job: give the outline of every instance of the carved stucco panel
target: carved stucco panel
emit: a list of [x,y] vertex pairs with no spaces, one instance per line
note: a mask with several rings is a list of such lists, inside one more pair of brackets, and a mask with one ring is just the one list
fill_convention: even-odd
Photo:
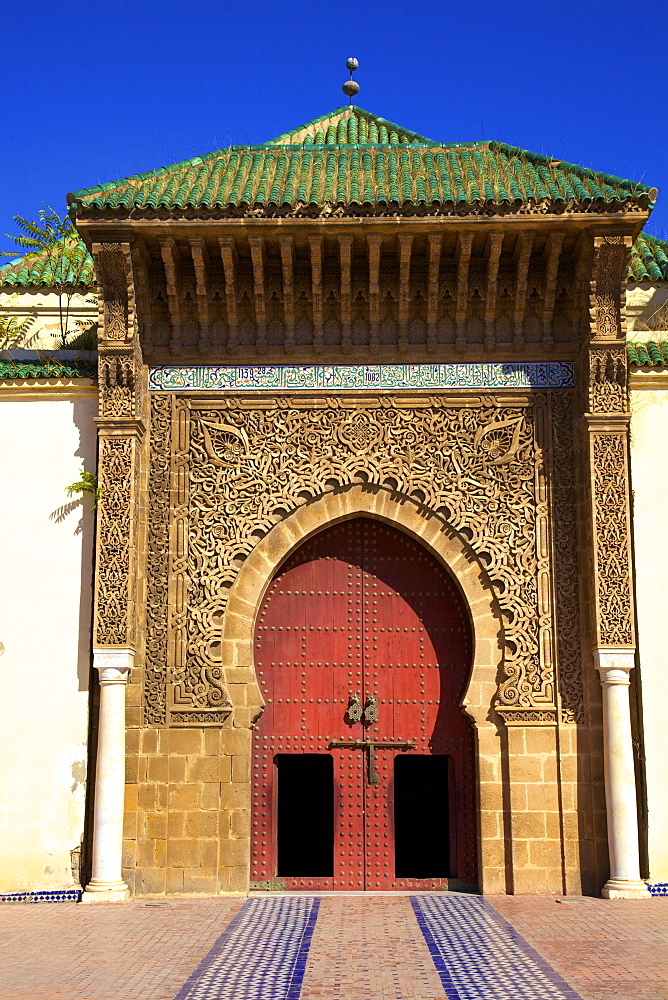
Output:
[[623,432],[605,431],[591,433],[590,441],[593,488],[593,519],[596,568],[597,646],[632,646],[634,642],[630,556],[627,453],[627,433]]
[[100,441],[99,464],[99,485],[101,489],[98,511],[97,538],[98,555],[96,581],[95,642],[97,646],[129,645],[134,642],[134,617],[129,608],[131,592],[131,541],[128,527],[132,514],[132,495],[134,480],[135,441],[128,437],[102,437]]
[[[549,534],[551,530],[541,442],[545,437],[546,397],[537,395],[532,404],[505,405],[494,397],[449,407],[434,399],[408,405],[386,398],[362,401],[331,398],[318,404],[290,399],[263,402],[233,399],[197,401],[158,394],[153,395],[153,445],[149,547],[165,547],[165,510],[155,500],[164,490],[169,405],[172,409],[170,550],[171,564],[168,602],[162,585],[149,581],[149,649],[154,661],[147,665],[147,715],[158,725],[165,714],[165,700],[160,691],[160,650],[166,651],[172,673],[171,722],[222,721],[230,709],[224,682],[220,637],[227,596],[240,566],[260,538],[289,511],[319,494],[363,480],[409,495],[442,514],[474,547],[493,581],[505,622],[505,674],[498,693],[500,709],[550,708],[554,698],[554,655]],[[149,552],[158,574],[165,574],[163,557]]]
[[558,661],[558,681],[561,717],[564,722],[578,723],[584,721],[580,610],[579,603],[577,534],[576,529],[576,475],[573,400],[571,393],[551,393],[552,437],[552,489],[554,552],[554,587],[556,614]]
[[[225,685],[220,638],[227,597],[239,569],[260,538],[297,506],[333,489],[366,481],[412,497],[441,514],[477,551],[493,583],[505,623],[505,672],[499,691],[499,708],[506,717],[542,709],[533,721],[554,720],[554,675],[558,661],[563,719],[574,722],[581,712],[582,690],[579,662],[579,629],[576,557],[571,393],[553,392],[552,443],[546,395],[508,407],[499,396],[444,406],[437,398],[407,403],[386,398],[264,401],[234,398],[196,400],[157,393],[152,396],[146,691],[145,722],[160,725],[169,717],[171,724],[222,723],[232,710]],[[550,537],[554,533],[556,601],[554,591]],[[547,479],[551,477],[556,518],[552,519]],[[558,621],[557,639],[551,609],[556,602]]]

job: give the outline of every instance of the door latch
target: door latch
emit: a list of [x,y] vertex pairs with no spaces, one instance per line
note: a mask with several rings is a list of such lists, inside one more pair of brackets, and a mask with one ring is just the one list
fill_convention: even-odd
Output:
[[377,699],[373,695],[366,698],[363,715],[364,719],[364,722],[368,724],[376,723],[378,721],[379,715]]
[[347,712],[348,717],[351,722],[359,722],[362,717],[362,708],[360,698],[354,694],[350,694],[349,697]]

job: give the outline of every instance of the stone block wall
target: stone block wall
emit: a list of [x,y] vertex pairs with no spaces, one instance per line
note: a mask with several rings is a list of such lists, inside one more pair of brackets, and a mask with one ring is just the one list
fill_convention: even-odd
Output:
[[213,894],[246,891],[248,883],[250,813],[250,731],[237,729],[201,727],[184,729],[128,728],[126,746],[126,804],[124,840],[124,878],[135,894]]

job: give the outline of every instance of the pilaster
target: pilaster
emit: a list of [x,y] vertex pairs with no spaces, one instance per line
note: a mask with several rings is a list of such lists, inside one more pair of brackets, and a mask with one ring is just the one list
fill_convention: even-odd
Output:
[[141,632],[137,622],[142,567],[139,551],[141,469],[146,422],[146,389],[136,320],[131,248],[130,243],[93,243],[92,251],[96,264],[100,309],[98,342],[99,358],[98,474],[99,497],[97,523],[93,641],[95,665],[99,673],[101,690],[93,838],[93,876],[84,896],[84,902],[124,900],[130,894],[121,876],[126,714],[126,686],[130,677]]
[[610,878],[601,892],[605,897],[636,896],[647,892],[639,878],[638,835],[628,693],[628,676],[634,662],[635,644],[629,479],[629,433],[628,378],[625,342],[625,277],[632,240],[627,236],[594,237],[590,298],[590,338],[584,356],[585,396],[584,432],[587,469],[589,541],[584,572],[589,581],[590,632],[592,636],[594,663],[599,672],[603,688],[604,763]]

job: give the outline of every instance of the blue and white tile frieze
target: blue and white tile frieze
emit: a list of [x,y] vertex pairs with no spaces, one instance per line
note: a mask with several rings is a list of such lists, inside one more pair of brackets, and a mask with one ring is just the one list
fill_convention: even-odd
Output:
[[199,365],[191,366],[149,366],[149,388],[154,391],[238,391],[347,390],[425,390],[467,388],[494,389],[532,389],[571,388],[574,384],[574,367],[572,362],[551,361],[547,362],[512,362],[404,364],[290,366],[286,365],[250,366]]

